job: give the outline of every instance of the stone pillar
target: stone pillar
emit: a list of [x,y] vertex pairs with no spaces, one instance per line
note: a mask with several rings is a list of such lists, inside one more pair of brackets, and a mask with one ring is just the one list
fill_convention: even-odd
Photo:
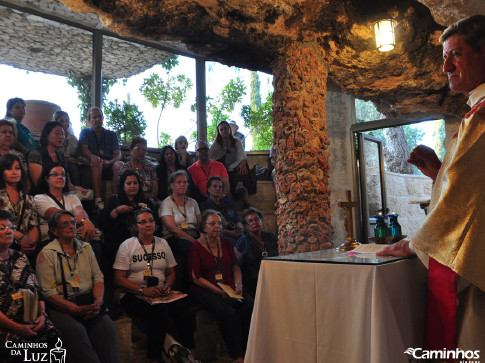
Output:
[[326,94],[327,69],[322,48],[317,43],[301,43],[288,46],[273,68],[274,81],[273,110],[274,117],[273,132],[276,151],[276,193],[277,197],[276,210],[279,238],[280,254],[286,254],[319,250],[330,247],[330,237],[333,232],[329,197],[330,191],[328,182],[330,154],[328,150],[329,141],[326,132],[325,98]]

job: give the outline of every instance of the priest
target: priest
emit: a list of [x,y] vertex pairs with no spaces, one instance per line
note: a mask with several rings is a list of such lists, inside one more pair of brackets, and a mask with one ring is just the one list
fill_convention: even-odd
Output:
[[447,73],[450,89],[467,95],[470,110],[463,118],[459,129],[452,140],[442,163],[433,150],[422,145],[413,150],[408,161],[434,180],[429,214],[410,241],[403,240],[380,251],[377,255],[390,255],[403,256],[415,254],[428,266],[428,288],[425,336],[425,349],[436,350],[454,350],[458,347],[464,350],[480,350],[485,358],[485,168],[484,164],[485,154],[485,15],[475,15],[452,24],[444,31],[440,39],[443,45],[443,72]]

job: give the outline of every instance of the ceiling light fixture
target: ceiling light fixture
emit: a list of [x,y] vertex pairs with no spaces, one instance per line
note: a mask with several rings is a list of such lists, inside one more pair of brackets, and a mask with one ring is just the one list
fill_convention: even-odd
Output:
[[386,52],[394,49],[395,43],[395,34],[394,29],[396,24],[394,20],[390,19],[385,19],[374,23],[374,27],[376,39],[376,43],[378,50],[382,52]]

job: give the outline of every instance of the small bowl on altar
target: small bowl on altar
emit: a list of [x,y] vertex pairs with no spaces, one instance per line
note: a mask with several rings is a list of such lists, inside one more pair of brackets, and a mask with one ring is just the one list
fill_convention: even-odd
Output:
[[369,239],[376,244],[391,244],[399,241],[407,237],[407,235],[403,235],[399,236],[378,237],[380,238],[373,237],[370,237]]

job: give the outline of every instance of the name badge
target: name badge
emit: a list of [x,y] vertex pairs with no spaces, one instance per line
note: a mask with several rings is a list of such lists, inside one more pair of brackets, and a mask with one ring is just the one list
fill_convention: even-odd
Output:
[[150,276],[151,276],[151,270],[147,269],[148,270],[144,270],[144,275],[145,277]]
[[103,156],[104,155],[104,151],[102,150],[100,150],[99,153],[100,156]]
[[142,189],[145,193],[146,192],[148,191],[148,187],[147,186],[143,186]]
[[13,301],[15,301],[21,299],[22,299],[22,294],[19,292],[15,293],[14,292],[11,296]]
[[223,275],[221,273],[217,273],[216,275],[215,273],[215,278],[216,282],[218,282],[222,283],[223,281]]
[[64,155],[64,157],[69,158],[70,156],[71,155],[67,152],[65,152]]
[[189,227],[187,223],[182,223],[181,226],[182,229],[188,229],[188,227]]
[[80,286],[79,281],[77,281],[73,280],[72,282],[71,280],[71,287],[73,292],[79,292],[80,290]]

